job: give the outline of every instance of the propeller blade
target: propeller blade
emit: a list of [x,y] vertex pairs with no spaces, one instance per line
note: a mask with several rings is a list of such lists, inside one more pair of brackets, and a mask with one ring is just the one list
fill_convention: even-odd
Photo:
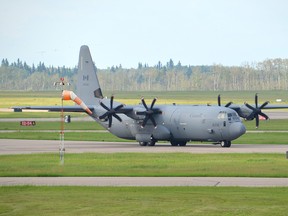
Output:
[[157,127],[157,125],[155,120],[153,116],[151,116],[150,119],[152,122],[155,128]]
[[113,107],[113,104],[114,96],[112,94],[110,101],[110,109],[114,108]]
[[[221,106],[221,95],[219,94],[217,99],[218,103],[218,106]],[[229,107],[232,103],[233,102],[230,102],[226,104],[225,107]]]
[[149,109],[147,106],[145,101],[143,97],[142,96],[142,100],[141,98],[142,103],[146,110],[150,110]]
[[269,119],[269,118],[266,114],[261,112],[261,113],[258,114],[262,116],[267,120]]
[[125,106],[122,104],[119,105],[113,110],[117,111]]
[[108,111],[110,110],[104,103],[100,102],[100,105],[105,109]]
[[110,115],[109,118],[108,129],[110,129],[112,125],[112,115]]
[[256,128],[260,127],[259,126],[259,115],[257,115],[255,116],[256,122]]
[[226,104],[225,107],[228,107],[234,102],[230,102]]
[[247,103],[244,104],[250,109],[254,111],[256,109]]
[[149,116],[147,114],[141,126],[143,128],[144,128],[149,118]]
[[256,128],[260,127],[259,126],[259,115],[265,118],[266,120],[270,118],[267,115],[261,111],[261,109],[262,109],[270,102],[268,101],[264,102],[259,108],[258,105],[258,95],[256,92],[255,97],[255,107],[253,107],[247,103],[244,104],[248,107],[248,108],[252,110],[251,114],[247,117],[245,118],[247,119],[251,119],[255,118],[256,122]]
[[256,92],[255,97],[255,107],[258,108],[258,94]]
[[108,112],[104,113],[103,115],[99,116],[99,119],[103,119],[107,117],[108,116]]
[[144,115],[145,117],[143,121],[141,126],[142,128],[145,127],[149,119],[150,119],[155,128],[157,127],[157,124],[153,115],[158,114],[162,114],[162,111],[157,108],[153,108],[157,100],[157,98],[155,97],[152,102],[149,109],[143,97],[141,99],[142,103],[146,110],[144,111],[139,111],[135,113],[138,115]]
[[151,104],[150,109],[153,109],[153,107],[157,99],[158,98],[154,98]]
[[114,113],[113,116],[114,117],[119,121],[122,122],[122,120],[119,116]]
[[259,109],[263,109],[267,104],[268,106],[269,101],[267,101],[261,105]]
[[110,99],[110,108],[107,107],[104,103],[100,102],[100,104],[107,112],[100,116],[99,119],[103,119],[108,117],[108,129],[110,129],[112,125],[113,117],[117,119],[118,121],[122,122],[122,119],[116,114],[118,110],[119,110],[123,107],[125,106],[122,104],[118,105],[117,107],[113,108],[114,96],[112,95]]

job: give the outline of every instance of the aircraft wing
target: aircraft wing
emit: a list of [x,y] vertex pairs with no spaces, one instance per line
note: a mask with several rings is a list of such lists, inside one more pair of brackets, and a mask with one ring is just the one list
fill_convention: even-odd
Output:
[[[269,104],[265,106],[260,109],[288,109],[288,105],[269,105]],[[241,105],[233,104],[228,107],[235,110],[241,109],[241,107],[245,106],[245,104]],[[255,108],[256,108],[255,105],[250,105]]]
[[[50,112],[59,112],[63,110],[65,112],[85,112],[81,106],[47,106],[15,106],[17,107],[12,107],[13,110],[14,108],[14,112],[20,112],[24,109],[25,110],[46,110]],[[92,106],[88,106],[88,107],[92,112],[94,109],[94,107]]]
[[266,106],[261,109],[287,109],[288,107],[288,105],[266,105]]

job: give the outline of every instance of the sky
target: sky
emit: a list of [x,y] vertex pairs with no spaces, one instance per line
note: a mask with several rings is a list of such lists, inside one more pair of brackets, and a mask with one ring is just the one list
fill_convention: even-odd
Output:
[[7,58],[9,62],[16,61],[18,58],[30,65],[43,62],[47,65],[73,67],[77,65],[80,46],[85,45],[89,46],[93,59],[97,67],[103,69],[121,64],[125,68],[137,68],[139,62],[154,66],[160,61],[165,65],[171,58],[175,64],[180,61],[182,65],[204,65],[221,64],[225,66],[239,66],[245,63],[258,62],[270,58],[288,58],[288,0],[282,0],[129,0],[8,0],[0,0],[0,60]]

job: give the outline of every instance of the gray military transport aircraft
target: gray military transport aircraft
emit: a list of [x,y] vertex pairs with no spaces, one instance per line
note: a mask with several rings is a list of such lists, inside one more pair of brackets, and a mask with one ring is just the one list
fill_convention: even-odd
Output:
[[[288,108],[288,106],[269,106],[267,102],[258,107],[258,97],[256,93],[255,98],[255,106],[252,106],[247,103],[241,106],[229,103],[224,106],[221,106],[220,94],[218,97],[218,106],[190,105],[178,105],[174,104],[168,105],[155,105],[157,99],[155,97],[150,105],[147,105],[143,97],[140,105],[128,106],[115,101],[113,96],[109,99],[103,97],[96,71],[88,46],[83,45],[80,49],[78,68],[77,95],[69,91],[63,91],[62,98],[65,100],[69,99],[79,104],[74,106],[63,106],[65,112],[85,112],[110,132],[120,138],[138,141],[141,146],[154,146],[157,141],[170,141],[172,146],[185,146],[188,141],[205,141],[217,143],[224,147],[231,147],[231,141],[236,139],[245,133],[246,129],[241,121],[240,117],[249,120],[256,119],[256,128],[259,124],[259,116],[269,119],[267,115],[262,113],[261,109]],[[20,111],[26,109],[56,111],[61,112],[62,106],[27,106],[25,107],[12,107],[16,110]]]

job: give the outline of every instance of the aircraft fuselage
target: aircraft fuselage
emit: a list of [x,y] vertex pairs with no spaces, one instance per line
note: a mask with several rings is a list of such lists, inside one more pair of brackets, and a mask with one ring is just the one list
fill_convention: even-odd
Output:
[[[148,142],[152,139],[157,141],[162,140],[166,140],[179,145],[183,144],[189,141],[208,141],[215,142],[230,141],[238,138],[246,132],[246,128],[242,123],[237,113],[232,109],[224,107],[220,107],[181,105],[160,105],[154,107],[161,109],[162,113],[154,116],[155,120],[157,123],[157,127],[155,128],[151,121],[148,121],[145,127],[141,127],[141,121],[143,121],[143,117],[135,115],[133,118],[123,114],[119,114],[123,122],[114,121],[109,131],[120,138],[135,140],[142,142]],[[100,121],[96,119],[102,126],[108,129],[108,120]],[[141,106],[133,107],[133,114],[144,108]],[[100,115],[105,111],[100,107],[94,109]]]

